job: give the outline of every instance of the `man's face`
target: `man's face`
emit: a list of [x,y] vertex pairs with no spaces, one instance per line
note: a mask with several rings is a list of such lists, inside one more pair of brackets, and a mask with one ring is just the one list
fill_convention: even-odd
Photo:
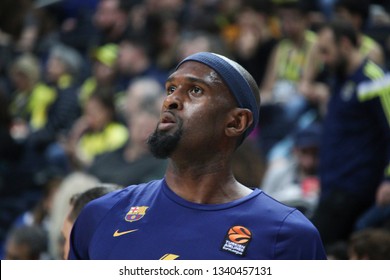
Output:
[[165,158],[171,156],[173,152],[180,151],[190,157],[192,151],[196,152],[199,157],[203,152],[209,155],[213,149],[218,149],[219,141],[224,132],[227,113],[236,106],[235,100],[219,76],[209,67],[201,63],[189,61],[181,65],[178,70],[169,77],[166,84],[166,89],[167,95],[163,104],[160,120],[155,131],[149,139],[148,143],[151,150],[155,156]]
[[326,28],[321,30],[318,36],[318,49],[320,57],[323,63],[332,71],[337,74],[343,75],[346,70],[346,58],[341,49],[340,45],[336,43],[333,33],[330,29]]

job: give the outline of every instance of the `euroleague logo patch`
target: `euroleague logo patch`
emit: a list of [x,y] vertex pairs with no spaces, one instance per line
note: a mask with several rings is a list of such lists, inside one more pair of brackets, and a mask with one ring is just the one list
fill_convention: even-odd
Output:
[[243,226],[232,226],[228,231],[225,237],[224,242],[221,248],[221,250],[233,253],[237,255],[244,256],[246,252],[247,247],[249,244],[252,238],[252,234],[250,230]]

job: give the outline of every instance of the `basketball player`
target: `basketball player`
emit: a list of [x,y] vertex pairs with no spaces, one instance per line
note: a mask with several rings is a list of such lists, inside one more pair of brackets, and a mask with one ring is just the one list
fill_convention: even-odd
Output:
[[258,189],[253,190],[239,183],[232,174],[231,163],[234,152],[259,121],[259,90],[250,74],[238,64],[225,57],[211,53],[197,53],[184,59],[166,82],[166,96],[162,108],[160,120],[155,131],[148,140],[149,148],[157,158],[170,158],[164,179],[138,185],[130,186],[121,191],[111,193],[88,204],[81,213],[74,226],[71,237],[70,259],[180,259],[326,259],[325,253],[317,230],[298,210],[282,205]]

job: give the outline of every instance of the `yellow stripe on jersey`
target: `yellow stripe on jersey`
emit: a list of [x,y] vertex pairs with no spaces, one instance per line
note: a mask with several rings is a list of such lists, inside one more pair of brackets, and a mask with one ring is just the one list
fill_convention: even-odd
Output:
[[390,87],[385,90],[387,91],[383,91],[381,95],[380,96],[381,103],[385,114],[389,125],[390,127]]
[[385,74],[382,78],[371,81],[369,81],[359,84],[357,91],[357,97],[360,102],[364,102],[370,100],[374,98],[379,97],[384,112],[386,116],[387,120],[390,126],[390,74]]
[[376,44],[375,40],[374,40],[370,37],[366,35],[363,35],[361,38],[361,42],[359,50],[364,56],[367,56],[375,46]]
[[383,77],[384,75],[384,73],[382,69],[377,65],[371,61],[368,61],[364,68],[364,74],[372,80],[375,80]]
[[364,85],[358,87],[358,100],[361,102],[367,101],[376,97],[381,96],[386,96],[386,93],[390,92],[390,84],[380,86],[380,83],[371,82],[372,86],[372,87],[365,83]]

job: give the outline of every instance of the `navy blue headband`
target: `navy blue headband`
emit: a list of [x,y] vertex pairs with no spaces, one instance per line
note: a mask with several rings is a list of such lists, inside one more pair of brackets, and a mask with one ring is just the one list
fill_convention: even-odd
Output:
[[260,94],[257,92],[253,93],[247,79],[240,71],[237,67],[237,63],[223,56],[217,54],[206,52],[200,52],[189,56],[181,61],[176,68],[177,70],[183,62],[191,61],[195,61],[206,65],[216,71],[221,77],[235,98],[240,108],[247,108],[253,113],[253,122],[249,128],[245,132],[245,137],[257,126],[259,119],[259,109],[254,94]]

